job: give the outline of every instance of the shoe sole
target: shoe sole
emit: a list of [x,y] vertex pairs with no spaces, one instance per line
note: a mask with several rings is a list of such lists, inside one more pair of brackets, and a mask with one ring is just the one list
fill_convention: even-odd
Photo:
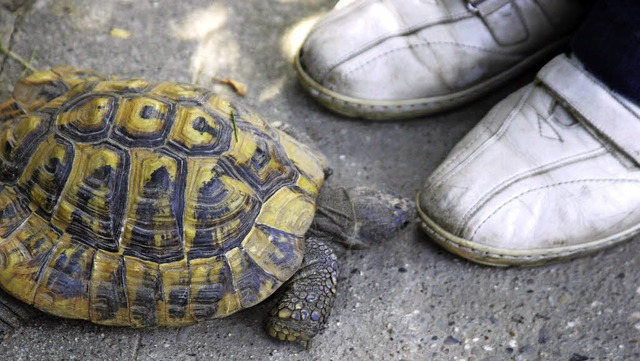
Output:
[[300,52],[295,56],[294,64],[298,77],[306,91],[317,101],[326,107],[342,115],[378,121],[398,120],[433,114],[457,107],[478,98],[524,72],[531,67],[558,52],[568,43],[569,37],[565,37],[541,50],[494,77],[488,79],[471,87],[458,92],[442,96],[430,97],[406,100],[395,100],[389,101],[361,99],[344,95],[331,90],[321,85],[305,72],[300,60]]
[[421,228],[438,244],[449,251],[461,257],[479,264],[501,267],[516,266],[532,267],[556,263],[580,257],[606,249],[625,241],[640,233],[640,225],[618,234],[577,246],[558,247],[551,249],[538,249],[524,250],[502,249],[481,245],[456,236],[444,230],[424,213],[419,206],[419,193],[416,202],[417,213],[421,219]]

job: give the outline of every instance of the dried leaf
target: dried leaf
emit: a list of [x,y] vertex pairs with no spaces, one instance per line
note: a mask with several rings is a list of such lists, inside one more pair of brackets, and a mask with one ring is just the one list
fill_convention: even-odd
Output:
[[242,96],[246,96],[248,90],[246,85],[236,80],[228,78],[224,78],[214,77],[212,79],[213,81],[228,85],[232,87],[238,94]]
[[113,28],[110,32],[109,34],[111,37],[123,39],[127,39],[131,37],[132,33],[128,30],[120,28]]

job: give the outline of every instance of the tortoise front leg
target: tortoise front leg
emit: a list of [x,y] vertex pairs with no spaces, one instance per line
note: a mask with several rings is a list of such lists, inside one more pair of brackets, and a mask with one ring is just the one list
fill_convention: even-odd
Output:
[[267,319],[266,326],[268,334],[281,340],[307,342],[324,328],[334,303],[338,278],[338,269],[337,258],[332,248],[325,243],[313,238],[307,238],[305,246],[305,255],[301,267],[295,275],[282,286],[282,292],[278,301],[271,310]]

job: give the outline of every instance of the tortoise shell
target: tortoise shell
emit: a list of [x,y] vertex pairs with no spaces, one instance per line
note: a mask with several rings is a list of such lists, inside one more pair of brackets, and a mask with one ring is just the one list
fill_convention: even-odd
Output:
[[46,312],[63,317],[85,319],[102,324],[135,326],[180,326],[227,315],[262,301],[294,274],[303,259],[304,236],[315,213],[315,201],[323,181],[324,157],[253,115],[204,89],[191,85],[172,83],[151,84],[143,80],[104,80],[90,72],[67,67],[59,67],[23,78],[15,87],[12,99],[0,106],[0,286],[19,299]]

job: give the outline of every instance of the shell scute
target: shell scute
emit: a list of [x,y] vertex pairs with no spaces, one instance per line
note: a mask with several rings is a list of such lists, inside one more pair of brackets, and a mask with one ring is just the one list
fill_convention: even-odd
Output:
[[58,241],[48,264],[42,267],[39,277],[39,284],[35,292],[33,302],[34,306],[46,312],[53,312],[60,317],[89,319],[89,300],[87,296],[90,280],[93,257],[95,249],[82,243],[74,241],[67,235],[63,235]]
[[185,246],[190,258],[209,257],[222,254],[232,248],[237,247],[251,229],[260,210],[261,202],[251,187],[227,172],[213,159],[191,159],[188,166],[187,187],[190,191],[186,193],[185,216]]
[[76,155],[73,164],[73,171],[66,182],[64,190],[57,200],[57,205],[51,221],[54,226],[66,232],[74,238],[93,247],[113,251],[117,251],[122,216],[124,211],[121,206],[126,196],[129,161],[128,155],[125,151],[107,143],[99,144],[77,144],[74,151]]
[[142,79],[131,79],[127,80],[110,80],[98,82],[93,88],[93,92],[114,92],[122,95],[136,93],[141,93],[149,87],[149,83]]
[[176,262],[160,264],[159,267],[162,280],[163,299],[165,300],[166,304],[164,311],[163,317],[166,323],[187,324],[195,322],[188,310],[190,295],[190,274],[187,259],[184,258]]
[[174,116],[175,106],[169,102],[142,95],[126,97],[121,99],[116,117],[113,136],[120,143],[128,146],[137,147],[154,147],[164,144],[166,136],[171,128]]
[[29,202],[28,198],[13,187],[4,187],[0,192],[0,237],[5,237],[10,234],[28,218],[30,214]]
[[34,211],[38,212],[49,218],[52,213],[62,191],[71,172],[75,155],[75,150],[72,144],[67,140],[56,135],[52,135],[42,142],[34,154],[17,183],[19,190],[30,198],[30,208]]
[[120,246],[125,255],[130,255],[145,260],[163,263],[177,260],[184,257],[184,252],[182,239],[183,227],[182,217],[184,206],[184,179],[186,175],[186,168],[182,159],[163,152],[155,152],[141,148],[131,149],[131,172],[129,177],[128,206],[125,217],[122,237]]
[[89,290],[90,307],[89,311],[91,321],[109,325],[125,325],[130,324],[127,295],[124,282],[125,276],[124,260],[122,256],[116,253],[99,250],[95,254],[91,276],[91,282]]
[[240,300],[231,280],[233,280],[230,267],[223,255],[213,256],[215,257],[193,259],[189,260],[189,268],[191,272],[190,289],[189,311],[194,320],[200,321],[216,317],[223,317],[231,314],[241,309]]
[[35,114],[24,115],[13,120],[7,121],[0,124],[0,182],[7,183],[12,183],[19,177],[30,158],[48,132],[52,120],[50,115],[45,113],[33,113]]
[[57,117],[56,124],[61,133],[79,142],[87,142],[99,140],[105,138],[109,132],[116,109],[117,100],[114,96],[99,94],[90,94],[88,95],[75,98],[72,102],[68,102],[61,110]]
[[126,292],[128,299],[129,319],[133,327],[141,327],[157,325],[161,321],[157,318],[162,312],[163,303],[159,270],[157,263],[136,258],[137,257],[124,256],[126,287]]
[[35,291],[39,281],[39,275],[47,264],[60,235],[51,228],[47,221],[34,214],[30,216],[14,231],[0,242],[0,280],[7,291],[12,293],[16,298],[31,304],[33,300]]
[[231,141],[233,130],[230,124],[221,119],[219,115],[211,112],[207,112],[203,107],[184,105],[177,105],[175,124],[169,138],[169,143],[178,149],[188,154],[213,156],[218,155],[229,149]]
[[275,142],[267,135],[258,131],[248,132],[240,130],[239,140],[232,149],[223,155],[224,162],[219,162],[226,167],[226,172],[237,174],[239,178],[249,183],[262,200],[267,199],[279,189],[295,183],[299,173],[288,157],[280,144]]

